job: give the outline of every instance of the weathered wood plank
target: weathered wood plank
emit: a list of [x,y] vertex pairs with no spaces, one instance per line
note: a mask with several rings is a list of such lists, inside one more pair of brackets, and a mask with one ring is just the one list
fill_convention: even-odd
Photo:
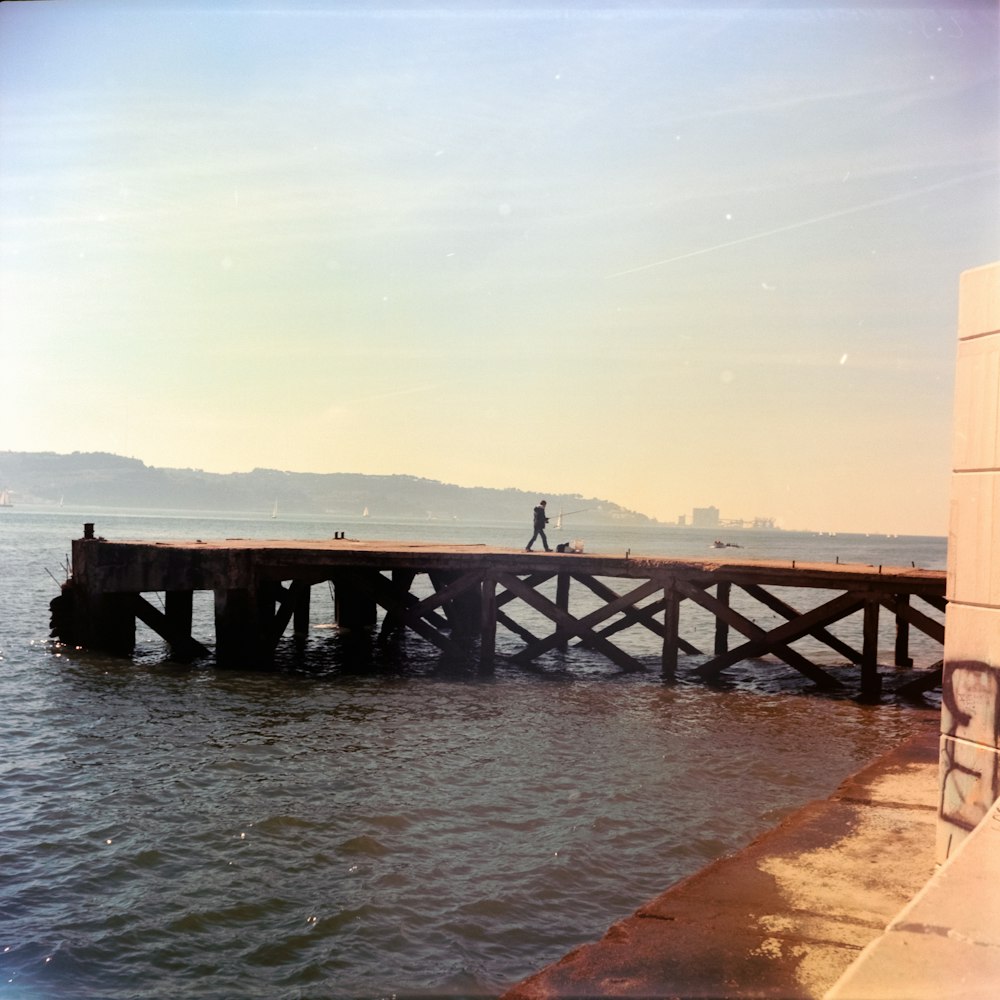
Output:
[[[593,618],[597,620],[617,612],[608,610],[609,606],[602,608],[579,620],[564,612],[554,603],[521,582],[517,577],[505,573],[497,576],[501,583],[511,592],[516,594],[529,605],[550,619],[567,632],[580,637],[600,651],[623,669],[630,672],[643,671],[645,667],[637,660],[594,632],[588,620]],[[554,636],[544,639],[515,655],[512,659],[518,663],[533,659],[553,646],[558,640],[558,631]],[[652,580],[636,589],[650,593],[649,588],[656,589]]]
[[897,608],[894,615],[895,620],[894,665],[905,667],[912,667],[913,661],[909,654],[910,623],[903,612],[903,608],[909,609],[910,599],[909,594],[893,595],[897,603]]
[[[797,609],[758,585],[750,585],[742,589],[767,607],[776,612],[789,621],[795,620],[801,613]],[[811,630],[809,634],[843,656],[847,658],[850,663],[860,663],[862,656],[861,652],[831,633],[826,628],[818,627]]]
[[[599,635],[605,638],[638,624],[644,626],[661,638],[663,634],[663,627],[656,616],[662,609],[662,602],[658,600],[640,608],[637,601],[631,602],[623,606],[617,605],[617,612],[622,616],[618,621],[612,622],[598,631]],[[574,579],[589,589],[598,597],[609,605],[619,601],[621,596],[618,592],[600,580],[587,574],[574,574]],[[658,585],[655,589],[660,590]]]
[[428,612],[438,607],[442,608],[453,634],[471,636],[478,630],[481,610],[481,586],[484,570],[480,568],[463,573],[453,571],[445,572],[440,571],[429,574],[430,579],[437,593],[436,599],[420,602],[415,608],[426,605]]
[[878,672],[877,654],[878,648],[879,602],[869,597],[864,604],[863,631],[863,654],[861,666],[861,695],[867,700],[875,701],[881,696],[881,678]]
[[[697,673],[708,679],[716,679],[723,670],[741,660],[758,657],[769,652],[779,655],[778,650],[787,648],[787,644],[807,634],[818,625],[828,625],[862,609],[865,603],[864,597],[852,592],[842,594],[802,615],[793,621],[784,623],[756,638],[700,666]],[[816,667],[820,672],[814,679],[819,683],[839,686],[839,682]]]
[[[557,578],[556,604],[563,612],[568,613],[571,581],[571,575],[567,573],[560,573]],[[564,633],[560,633],[558,648],[565,650],[568,646],[568,638]]]
[[[434,627],[426,617],[418,613],[410,614],[410,606],[407,601],[408,591],[402,590],[402,579],[389,580],[380,573],[370,580],[376,602],[387,612],[383,624],[391,618],[395,629],[406,626],[450,656],[460,658],[464,653],[462,647],[438,629]],[[412,579],[414,574],[404,573],[402,577]]]
[[484,571],[481,582],[480,653],[479,663],[481,671],[492,672],[495,664],[497,620],[496,590],[497,584],[495,576],[488,571]]
[[944,624],[926,615],[908,603],[898,600],[895,595],[882,598],[880,603],[893,614],[907,623],[917,628],[930,638],[942,644],[944,643],[945,633],[945,628]]
[[[273,618],[272,629],[270,637],[272,648],[276,648],[293,616],[298,615],[301,624],[301,604],[305,599],[307,610],[310,586],[306,581],[291,581],[287,589],[279,584],[275,592],[277,599],[278,606]],[[307,630],[308,618],[306,624],[305,630]]]
[[[728,605],[723,604],[706,592],[697,588],[691,588],[682,581],[678,581],[678,589],[749,638],[751,642],[758,641],[764,644],[763,649],[751,655],[757,657],[769,653],[775,655],[823,688],[835,688],[841,686],[839,682],[819,666],[786,643],[768,638],[769,633]],[[725,661],[729,653],[722,653],[699,668],[699,672]],[[751,658],[742,655],[739,659]]]
[[[623,610],[621,618],[599,629],[598,634],[605,638],[623,631],[636,624],[641,624],[661,638],[665,638],[666,634],[665,626],[655,617],[665,611],[666,599],[662,597],[644,606]],[[678,650],[690,655],[702,655],[702,650],[678,634],[675,638]],[[679,597],[679,606],[683,601],[684,597]]]
[[[634,600],[618,608],[623,617],[621,623],[615,623],[600,634],[608,634],[636,624],[642,625],[658,636],[662,636],[663,632],[662,626],[655,616],[663,607],[654,602],[648,606],[638,607],[638,601]],[[623,596],[602,581],[588,574],[574,574],[574,578],[589,589],[602,600],[610,604],[618,602]],[[657,591],[661,588],[657,586],[650,593]]]
[[918,593],[914,591],[903,591],[918,596],[932,607],[941,612],[946,611],[947,605],[947,600],[943,593],[939,594],[931,594],[922,592]]
[[933,689],[941,686],[943,674],[943,664],[939,663],[915,677],[895,687],[892,694],[908,698],[915,698]]
[[133,610],[135,616],[169,644],[172,656],[182,662],[209,656],[211,652],[191,635],[189,618],[186,630],[181,624],[182,620],[161,612],[146,600],[140,593],[133,596]]
[[538,638],[526,628],[504,612],[498,609],[496,613],[498,625],[499,623],[527,643],[533,643],[538,641]]
[[664,592],[663,602],[664,606],[664,635],[661,664],[661,674],[668,679],[675,679],[678,661],[680,605],[682,598],[675,585],[671,584]]
[[[558,574],[553,573],[534,573],[524,577],[523,582],[528,586],[535,589],[553,578]],[[518,599],[518,595],[510,592],[505,589],[497,594],[497,606],[502,607]]]
[[258,578],[324,580],[332,568],[410,569],[417,572],[469,569],[471,565],[493,564],[506,572],[516,567],[519,577],[529,573],[550,576],[560,572],[587,573],[596,577],[666,578],[676,576],[708,585],[719,581],[836,590],[860,590],[870,586],[881,592],[909,593],[943,601],[945,571],[882,566],[879,572],[870,566],[786,561],[727,561],[633,556],[627,559],[596,553],[551,555],[485,546],[341,539],[288,541],[238,539],[192,542],[107,541],[94,539],[73,540],[73,573],[99,590],[143,592],[190,589],[247,588]]

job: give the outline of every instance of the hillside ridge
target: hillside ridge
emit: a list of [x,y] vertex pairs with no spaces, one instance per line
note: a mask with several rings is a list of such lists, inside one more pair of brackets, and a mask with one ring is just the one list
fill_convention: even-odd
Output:
[[0,451],[0,489],[9,490],[14,505],[91,505],[127,508],[270,513],[276,504],[283,514],[360,516],[366,511],[379,517],[514,521],[530,518],[531,508],[544,496],[553,518],[561,511],[580,511],[574,523],[654,523],[654,519],[605,499],[584,497],[580,494],[553,494],[513,488],[465,487],[407,474],[377,475],[344,472],[308,473],[262,468],[248,472],[214,473],[192,468],[166,468],[149,466],[140,460],[104,452],[57,453]]

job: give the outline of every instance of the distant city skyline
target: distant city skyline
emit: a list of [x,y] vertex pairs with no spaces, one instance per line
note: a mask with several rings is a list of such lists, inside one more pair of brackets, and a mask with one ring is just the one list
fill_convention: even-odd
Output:
[[[761,529],[770,529],[776,527],[776,519],[768,515],[756,514],[751,517],[736,515],[728,511],[724,517],[721,510],[714,505],[692,509],[690,524],[695,527],[736,527],[740,528],[749,527]],[[687,524],[687,515],[679,515],[678,524]]]
[[0,451],[112,451],[161,467],[414,475],[461,485],[600,496],[665,522],[710,503],[738,517],[773,517],[780,528],[938,535],[947,531],[958,275],[1000,257],[1000,93],[997,4],[977,2],[922,7],[548,4],[498,7],[472,2],[452,11],[419,3],[349,9],[316,1],[78,3],[0,4]]

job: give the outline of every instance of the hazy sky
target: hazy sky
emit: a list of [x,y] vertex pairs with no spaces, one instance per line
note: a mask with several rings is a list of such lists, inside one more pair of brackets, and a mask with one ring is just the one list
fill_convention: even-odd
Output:
[[783,527],[942,534],[947,530],[958,275],[999,257],[998,11],[995,3],[834,7],[804,4],[548,4],[122,3],[49,2],[0,4],[0,450],[117,452],[152,464],[237,472],[259,466],[299,471],[405,473],[454,483],[600,496],[667,521],[714,503],[725,517],[775,516]]

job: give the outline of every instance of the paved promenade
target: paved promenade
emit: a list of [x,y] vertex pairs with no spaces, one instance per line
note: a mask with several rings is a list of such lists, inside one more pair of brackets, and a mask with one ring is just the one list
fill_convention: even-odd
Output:
[[926,730],[845,781],[829,799],[808,804],[739,853],[721,859],[673,887],[609,929],[600,941],[584,946],[510,989],[503,1000],[540,1000],[559,997],[633,997],[720,998],[724,997],[821,998],[927,882],[935,870],[935,829],[938,789],[938,717],[928,712]]

